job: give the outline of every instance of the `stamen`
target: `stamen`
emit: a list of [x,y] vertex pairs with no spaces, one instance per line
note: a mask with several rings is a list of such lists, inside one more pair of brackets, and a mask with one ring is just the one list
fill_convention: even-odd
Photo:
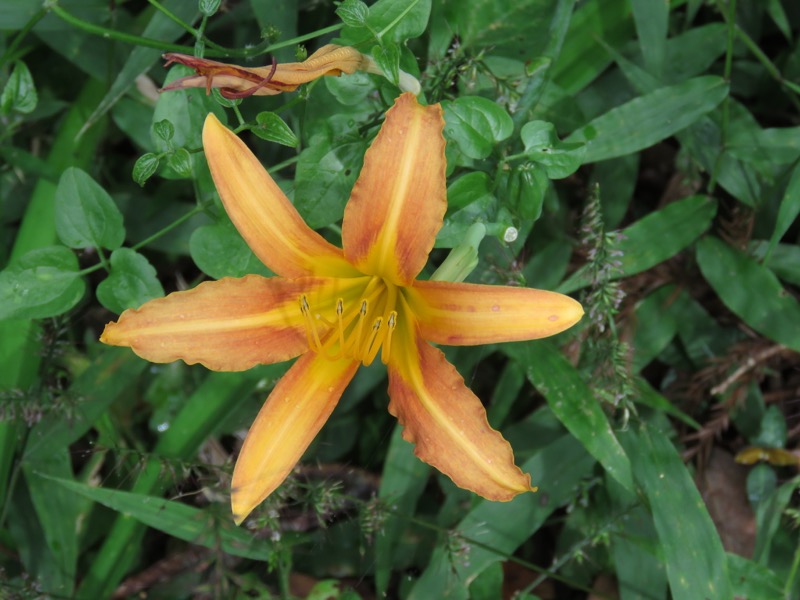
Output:
[[387,331],[384,339],[382,345],[381,361],[385,364],[388,364],[390,358],[392,337],[394,331],[397,323],[397,311],[391,311],[387,323]]
[[362,352],[358,353],[361,355],[363,365],[368,366],[372,363],[381,345],[380,341],[377,341],[378,336],[381,329],[382,322],[382,318],[378,317],[373,324],[371,334],[366,344],[362,348]]
[[366,366],[370,365],[381,351],[381,361],[386,364],[390,360],[393,334],[398,322],[398,312],[394,310],[395,302],[398,298],[396,288],[386,285],[378,278],[374,278],[363,290],[358,305],[345,306],[345,297],[337,298],[334,309],[335,315],[329,319],[310,305],[307,295],[303,294],[299,298],[300,309],[304,322],[308,346],[311,351],[318,353],[330,360],[349,358],[360,362]]
[[339,338],[340,348],[343,353],[345,347],[344,334],[344,328],[342,316],[344,311],[343,306],[343,299],[339,298],[337,301],[336,311],[337,317]]
[[322,345],[316,325],[310,313],[310,306],[305,295],[302,295],[300,299],[300,307],[301,313],[304,317],[306,322],[306,331],[307,341],[311,350],[318,352],[322,350]]

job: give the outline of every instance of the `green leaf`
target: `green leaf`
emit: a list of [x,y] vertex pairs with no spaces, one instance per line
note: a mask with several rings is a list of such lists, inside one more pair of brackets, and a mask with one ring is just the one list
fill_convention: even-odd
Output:
[[675,304],[676,290],[674,285],[667,285],[659,288],[638,303],[635,309],[635,324],[632,359],[632,372],[638,373],[660,354],[677,334],[677,321],[681,316],[671,309]]
[[522,219],[536,220],[540,217],[549,185],[549,181],[547,168],[533,163],[526,163],[513,169],[509,176],[508,195],[506,199]]
[[198,8],[202,15],[206,17],[210,17],[214,15],[219,9],[222,0],[199,0]]
[[480,172],[473,172],[460,177],[449,186],[447,191],[448,201],[448,213],[444,219],[444,223],[436,238],[435,247],[440,248],[454,248],[462,242],[467,229],[475,223],[488,223],[494,218],[497,206],[496,198],[489,191],[490,184],[487,174]]
[[106,348],[104,352],[100,353],[72,383],[68,392],[72,397],[81,399],[71,410],[70,419],[65,419],[63,413],[56,411],[46,413],[43,418],[30,429],[25,446],[23,461],[34,459],[41,455],[47,456],[78,441],[95,423],[109,406],[133,386],[139,376],[150,364],[139,358],[128,349],[114,348]]
[[197,509],[182,503],[142,494],[90,486],[85,484],[56,477],[42,476],[73,492],[81,495],[123,514],[131,516],[147,525],[177,538],[212,549],[220,548],[228,554],[254,560],[270,561],[275,550],[269,541],[255,537],[246,530],[235,526],[229,515],[218,517],[208,511]]
[[728,86],[721,77],[704,76],[671,86],[661,88],[612,109],[571,134],[565,141],[573,143],[586,143],[585,164],[625,155],[644,149],[681,131],[715,108],[728,95]]
[[708,236],[699,241],[697,249],[697,262],[704,276],[726,306],[757,332],[800,353],[800,303],[781,284],[773,272],[738,250],[734,249],[718,238]]
[[768,259],[765,257],[769,244],[765,241],[755,241],[751,243],[749,251],[756,260],[764,261],[769,268],[780,278],[787,282],[800,286],[800,246],[789,244],[777,244]]
[[179,147],[172,153],[168,155],[167,164],[172,170],[180,176],[188,178],[192,176],[193,163],[191,154],[183,147]]
[[545,121],[530,121],[523,126],[520,132],[520,136],[523,142],[526,154],[531,160],[545,167],[548,177],[552,179],[558,179],[567,177],[575,172],[582,164],[585,148],[584,144],[566,144],[559,141],[553,124]]
[[485,172],[475,171],[459,177],[448,186],[447,191],[447,207],[448,211],[454,211],[465,207],[481,198],[491,194],[491,181]]
[[266,111],[258,114],[256,118],[257,126],[252,128],[253,133],[262,139],[295,148],[299,145],[299,140],[292,130],[278,114],[273,112]]
[[84,171],[76,167],[70,167],[61,175],[56,194],[55,219],[58,236],[65,245],[75,248],[101,247],[111,249],[115,249],[121,246],[125,237],[122,215],[109,194]]
[[[466,0],[458,2],[441,2],[434,14],[441,12],[446,20],[446,30],[452,39],[453,32],[457,32],[459,45],[475,52],[491,48],[493,53],[503,56],[508,56],[528,61],[545,54],[552,23],[552,16],[558,9],[556,0],[525,0],[517,2],[495,1],[472,1]],[[571,2],[566,14],[568,17],[572,12]]]
[[[56,560],[59,568],[69,581],[69,588],[74,586],[79,550],[77,530],[75,525],[81,518],[81,505],[77,498],[62,489],[54,489],[47,477],[54,476],[63,478],[72,477],[71,455],[67,446],[62,446],[49,455],[39,455],[33,460],[28,460],[21,465],[29,489],[31,504],[41,524],[47,544]],[[59,595],[73,596],[72,589],[61,589]]]
[[769,565],[773,539],[779,530],[784,512],[791,502],[796,490],[800,487],[800,476],[795,476],[794,478],[784,483],[770,494],[756,506],[756,530],[757,534],[755,546],[753,553],[753,560],[762,565]]
[[488,157],[497,142],[507,139],[513,131],[513,122],[505,109],[488,99],[475,96],[465,96],[452,101],[442,101],[445,113],[445,134],[449,141],[454,142],[467,157],[475,159],[482,159]]
[[224,277],[241,277],[247,274],[255,273],[267,276],[272,274],[252,252],[228,218],[224,217],[222,221],[214,224],[200,227],[193,232],[190,238],[189,245],[192,258],[197,266],[208,275],[216,279],[220,279]]
[[38,102],[38,97],[35,85],[31,73],[23,61],[18,61],[14,64],[14,68],[0,95],[0,112],[4,115],[9,115],[13,111],[25,114],[31,113],[35,109]]
[[633,490],[633,480],[630,461],[613,431],[606,415],[589,387],[582,379],[576,368],[549,342],[538,340],[529,342],[504,346],[503,351],[525,367],[528,379],[547,400],[552,411],[565,426],[620,485],[629,490]]
[[418,501],[427,484],[431,467],[418,459],[414,453],[414,446],[402,439],[402,427],[397,425],[392,436],[383,469],[379,490],[379,498],[393,507],[382,527],[381,534],[376,537],[375,546],[375,569],[376,587],[383,592],[387,589],[394,562],[394,550],[406,524],[401,516],[413,514]]
[[369,8],[365,3],[360,0],[346,0],[334,11],[346,26],[355,28],[364,27],[369,16]]
[[79,275],[77,258],[70,250],[62,246],[52,246],[29,252],[0,273],[0,319],[33,319],[50,317],[65,313],[75,305],[83,296],[85,289],[85,283]]
[[146,153],[138,158],[133,168],[132,175],[133,180],[141,186],[143,187],[146,182],[157,170],[160,162],[159,155],[152,153]]
[[358,45],[371,41],[402,43],[409,39],[418,37],[424,33],[427,25],[431,9],[431,0],[377,0],[369,9],[365,28],[359,24],[345,28],[342,32],[342,39],[349,45]]
[[[87,119],[81,133],[101,118],[124,97],[135,84],[138,78],[152,68],[154,64],[160,60],[162,51],[156,48],[139,46],[126,53],[124,65],[110,72],[117,74],[102,100]],[[139,35],[165,43],[174,41],[186,33],[180,22],[192,22],[196,17],[197,6],[194,2],[183,0],[163,0],[159,3],[164,10],[157,10],[141,13],[142,18],[152,15]],[[92,54],[101,54],[92,58],[98,60],[100,73],[95,73],[94,76],[106,81],[109,74],[108,64],[110,53],[100,53],[95,50]],[[85,14],[110,16],[108,11],[101,5],[88,5],[84,8]],[[85,36],[81,34],[76,44],[83,52],[88,45]],[[81,66],[81,55],[75,52]]]
[[696,600],[700,598],[732,598],[725,554],[720,538],[694,482],[675,447],[665,435],[652,427],[643,424],[639,431],[627,430],[620,438],[631,460],[637,482],[649,503],[667,571],[672,597],[676,600]]
[[164,290],[156,275],[156,271],[144,256],[129,248],[120,248],[113,252],[110,259],[111,267],[111,274],[98,285],[96,293],[101,304],[108,309],[118,314],[129,308],[137,308],[149,300],[164,296]]
[[[604,0],[599,2],[588,2],[580,3],[572,16],[568,31],[553,68],[553,80],[567,95],[572,96],[584,88],[602,73],[611,62],[611,57],[602,44],[618,49],[633,38],[634,29],[629,0]],[[530,23],[525,21],[526,32],[530,32]],[[546,27],[547,20],[541,24]]]
[[[171,140],[175,147],[198,148],[202,146],[202,132],[205,119],[209,112],[213,112],[223,124],[228,123],[225,111],[215,100],[212,96],[206,96],[205,89],[193,88],[184,90],[179,93],[167,93],[159,95],[152,118],[155,131],[155,124],[167,119],[173,125],[174,133]],[[182,65],[174,65],[168,72],[164,85],[168,84],[181,77],[194,74],[194,71]],[[157,151],[168,151],[172,149],[154,132],[152,137]]]
[[400,56],[400,45],[393,43],[387,43],[382,46],[373,46],[371,53],[376,63],[390,82],[396,86],[399,86]]
[[754,599],[763,598],[788,598],[784,593],[784,583],[778,573],[768,567],[733,553],[727,553],[726,555],[730,572],[736,575],[732,577],[733,591],[733,597]]
[[632,0],[633,14],[640,48],[649,72],[657,77],[661,74],[665,59],[670,7],[667,2],[652,2],[648,0]]
[[301,152],[296,171],[295,206],[312,229],[323,227],[340,220],[343,214],[344,208],[363,162],[367,141],[361,138],[344,140],[340,145],[332,147],[324,142],[312,145]]
[[800,163],[794,167],[782,200],[776,220],[775,228],[769,241],[769,245],[766,251],[765,260],[768,261],[777,245],[795,221],[800,213]]
[[440,541],[435,548],[426,569],[407,596],[408,600],[428,600],[436,598],[469,598],[466,584],[492,564],[503,561],[544,524],[545,520],[559,507],[574,498],[576,487],[582,478],[590,473],[594,461],[571,436],[561,436],[537,452],[521,466],[523,471],[532,473],[539,490],[536,494],[521,494],[506,504],[482,500],[453,528],[461,535],[469,550],[469,559],[465,561],[452,560],[447,539]]
[[769,448],[785,448],[787,440],[787,426],[785,417],[779,408],[773,405],[767,408],[761,421],[758,434],[749,440],[751,445]]
[[[620,252],[620,271],[612,275],[614,279],[625,277],[644,271],[670,258],[688,246],[709,228],[716,213],[716,203],[712,198],[697,195],[685,198],[648,215],[622,231],[622,239],[614,249]],[[560,293],[570,293],[591,283],[585,269],[580,269],[558,287]]]
[[165,142],[170,142],[173,138],[175,134],[175,130],[173,125],[169,119],[163,119],[153,124],[153,134]]

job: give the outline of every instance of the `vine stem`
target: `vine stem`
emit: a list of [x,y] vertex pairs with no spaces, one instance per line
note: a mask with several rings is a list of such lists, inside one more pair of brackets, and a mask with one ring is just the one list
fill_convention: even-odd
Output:
[[[118,31],[87,22],[70,13],[56,3],[52,3],[46,6],[46,11],[51,11],[67,23],[85,32],[105,38],[136,45],[167,51],[193,55],[195,47],[166,43],[155,39],[139,36]],[[265,45],[261,44],[244,48],[240,50],[222,47],[203,38],[204,42],[209,46],[208,56],[215,57],[232,57],[247,58],[263,55],[284,47],[290,46],[337,31],[345,25],[341,23],[327,27],[271,45]],[[193,35],[199,33],[196,29],[179,20],[183,28]]]
[[25,37],[33,28],[37,23],[47,15],[48,11],[47,7],[43,7],[35,13],[18,33],[14,39],[9,45],[6,50],[0,58],[0,66],[1,68],[17,49]]

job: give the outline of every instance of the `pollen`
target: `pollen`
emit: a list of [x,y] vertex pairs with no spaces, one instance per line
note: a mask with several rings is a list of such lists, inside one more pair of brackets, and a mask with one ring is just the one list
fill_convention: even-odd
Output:
[[301,295],[299,299],[299,308],[304,320],[306,336],[310,350],[332,360],[337,360],[349,357],[367,366],[371,364],[380,352],[383,364],[388,363],[391,354],[393,335],[399,320],[398,313],[395,308],[397,296],[396,287],[378,278],[373,278],[356,302],[346,302],[344,298],[337,298],[334,303],[328,302],[312,308],[307,295]]

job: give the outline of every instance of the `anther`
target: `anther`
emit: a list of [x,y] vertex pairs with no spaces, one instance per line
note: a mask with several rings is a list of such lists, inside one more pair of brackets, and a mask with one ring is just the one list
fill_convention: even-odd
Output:
[[397,311],[391,311],[387,321],[387,331],[382,345],[381,360],[384,364],[388,364],[390,358],[392,342],[392,336],[397,324]]

